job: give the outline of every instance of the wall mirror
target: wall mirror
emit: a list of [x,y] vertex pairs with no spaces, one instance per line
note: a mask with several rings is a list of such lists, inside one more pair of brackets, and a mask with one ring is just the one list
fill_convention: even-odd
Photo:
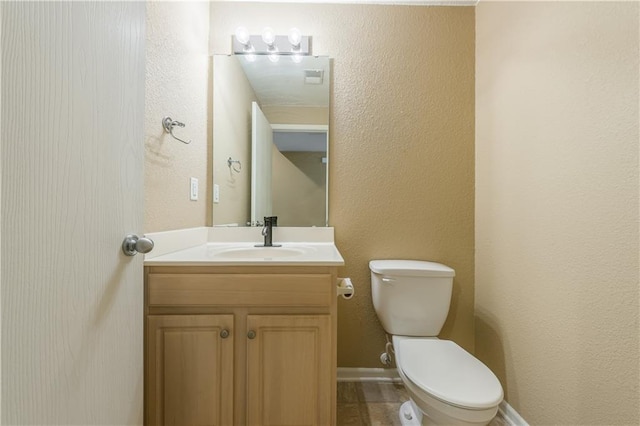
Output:
[[262,223],[264,216],[278,216],[278,226],[328,226],[328,136],[330,85],[330,58],[307,56],[300,57],[282,56],[276,61],[265,55],[213,55],[213,224],[230,226]]

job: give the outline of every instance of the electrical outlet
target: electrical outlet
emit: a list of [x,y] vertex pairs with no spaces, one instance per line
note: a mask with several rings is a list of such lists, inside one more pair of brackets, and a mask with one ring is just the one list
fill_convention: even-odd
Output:
[[199,179],[191,177],[193,178],[190,178],[190,200],[194,201],[198,200],[198,180]]

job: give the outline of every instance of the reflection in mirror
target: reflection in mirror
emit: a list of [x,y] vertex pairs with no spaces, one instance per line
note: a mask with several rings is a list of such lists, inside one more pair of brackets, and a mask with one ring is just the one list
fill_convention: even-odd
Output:
[[330,80],[330,60],[326,57],[303,56],[300,62],[294,62],[291,57],[281,57],[274,63],[266,56],[255,57],[214,55],[213,64],[213,176],[214,192],[213,225],[244,225],[263,221],[263,216],[278,216],[278,226],[327,226],[328,214],[328,184],[327,163]]

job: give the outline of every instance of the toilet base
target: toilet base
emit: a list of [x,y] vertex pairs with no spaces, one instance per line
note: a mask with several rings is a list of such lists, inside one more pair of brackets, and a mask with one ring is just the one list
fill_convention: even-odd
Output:
[[402,404],[399,410],[399,418],[402,426],[421,426],[422,414],[419,409],[412,404],[412,401],[408,400]]
[[427,426],[436,425],[436,423],[432,422],[415,404],[412,400],[408,400],[402,404],[399,410],[399,415],[400,421],[402,426]]
[[489,422],[467,422],[459,420],[449,419],[445,420],[443,419],[439,422],[435,421],[426,414],[416,405],[414,401],[410,399],[402,404],[398,412],[401,425],[404,426],[430,426],[445,425],[449,426],[453,425],[468,426],[476,426],[485,425]]

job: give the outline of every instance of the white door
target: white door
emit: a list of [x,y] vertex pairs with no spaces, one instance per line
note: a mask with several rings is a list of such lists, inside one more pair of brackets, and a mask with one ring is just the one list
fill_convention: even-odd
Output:
[[251,182],[251,218],[252,222],[258,221],[262,222],[266,216],[272,216],[272,159],[273,133],[271,125],[256,102],[252,102],[252,159]]
[[124,257],[120,247],[126,234],[142,232],[143,139],[145,56],[145,2],[0,2],[1,64],[1,228],[2,424],[80,424],[125,425],[142,423],[143,380],[143,309],[142,256]]

